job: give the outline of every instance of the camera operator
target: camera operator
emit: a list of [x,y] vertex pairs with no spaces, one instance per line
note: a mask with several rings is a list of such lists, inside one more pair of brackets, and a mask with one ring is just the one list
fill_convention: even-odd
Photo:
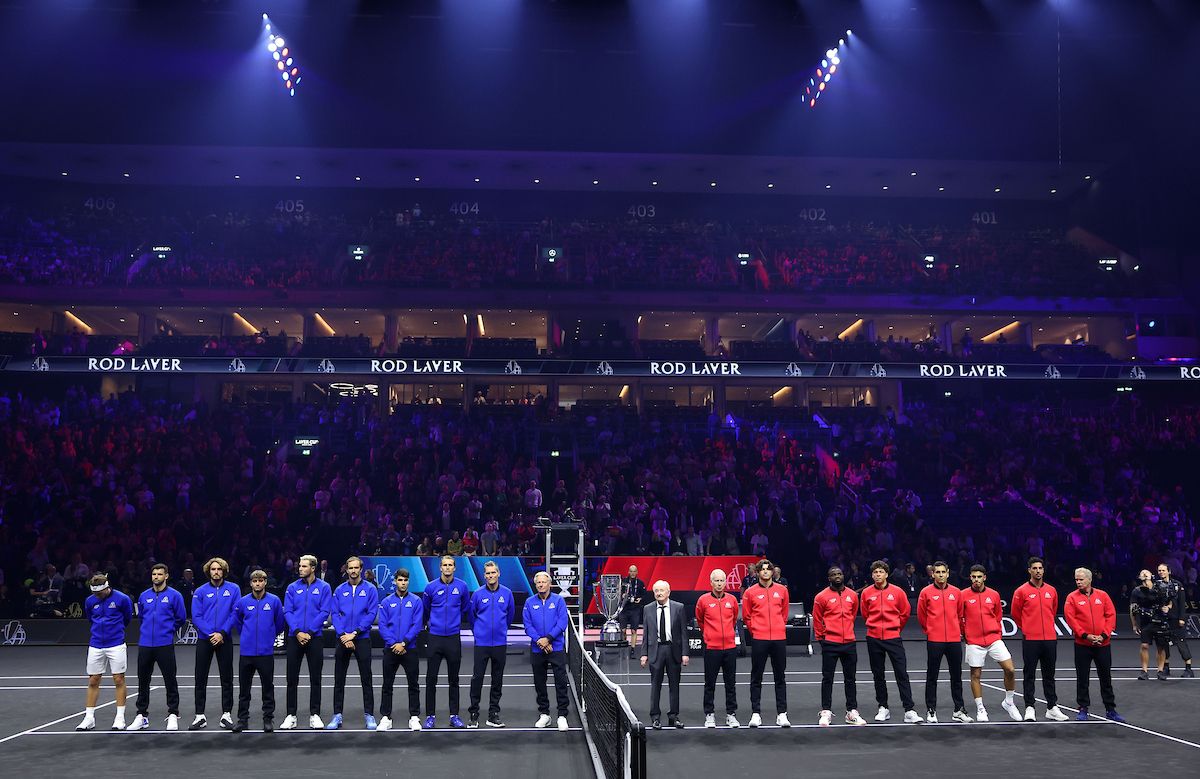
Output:
[[[1172,577],[1169,567],[1166,563],[1161,563],[1157,568],[1159,579],[1158,585],[1166,589],[1169,609],[1166,613],[1168,635],[1186,664],[1182,676],[1190,678],[1194,676],[1192,668],[1192,656],[1186,638],[1186,597],[1183,582]],[[1166,654],[1167,664],[1164,665],[1164,674],[1170,675],[1169,663],[1170,651],[1168,643]]]
[[1143,569],[1139,574],[1139,586],[1132,591],[1130,601],[1130,612],[1134,633],[1140,637],[1140,655],[1142,670],[1137,679],[1146,681],[1149,677],[1148,671],[1149,647],[1154,644],[1157,650],[1157,679],[1162,680],[1167,678],[1164,668],[1170,636],[1167,621],[1167,596],[1166,589],[1153,579],[1149,570]]

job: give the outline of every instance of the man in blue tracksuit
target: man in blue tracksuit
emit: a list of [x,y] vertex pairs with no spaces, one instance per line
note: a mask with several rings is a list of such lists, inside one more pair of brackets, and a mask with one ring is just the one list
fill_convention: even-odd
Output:
[[456,563],[454,556],[445,555],[440,560],[440,577],[429,583],[424,592],[424,604],[429,623],[426,687],[426,717],[423,728],[430,729],[435,726],[436,694],[438,676],[443,658],[446,662],[450,718],[450,725],[455,728],[465,727],[459,716],[459,673],[461,661],[461,625],[470,605],[469,593],[465,582],[455,577]]
[[569,621],[566,603],[560,594],[551,592],[551,576],[544,571],[536,574],[534,580],[536,594],[525,601],[523,612],[524,630],[531,640],[531,661],[539,715],[534,727],[547,728],[551,722],[547,684],[547,670],[552,667],[555,681],[558,717],[557,726],[560,731],[568,730],[567,716],[569,709],[568,684],[566,668],[565,636]]
[[491,684],[487,724],[491,727],[505,727],[500,718],[500,706],[507,647],[507,632],[515,616],[515,604],[512,591],[499,583],[500,571],[495,561],[488,561],[484,567],[485,586],[476,590],[470,599],[469,612],[474,641],[474,665],[470,688],[469,728],[477,728],[479,724],[480,704],[484,676],[488,662],[491,661]]
[[167,585],[168,567],[159,562],[151,568],[151,586],[140,594],[136,603],[138,615],[141,619],[138,655],[138,691],[135,703],[137,714],[129,730],[142,730],[149,727],[148,713],[151,682],[154,665],[158,665],[165,686],[168,715],[166,729],[170,731],[178,730],[179,706],[180,701],[174,640],[176,631],[187,622],[186,606],[181,593]]
[[250,575],[251,592],[238,600],[235,606],[235,626],[240,634],[239,691],[237,722],[232,731],[241,733],[248,727],[251,693],[255,672],[259,677],[262,689],[262,707],[264,732],[272,732],[275,706],[274,689],[274,650],[276,638],[286,627],[283,604],[278,597],[266,591],[267,576],[264,570],[254,570]]
[[381,696],[380,718],[377,730],[383,732],[391,729],[391,711],[394,681],[398,667],[403,667],[407,678],[410,730],[421,730],[419,688],[419,662],[416,650],[416,641],[424,621],[424,609],[422,596],[408,592],[410,576],[409,570],[401,568],[394,575],[395,593],[388,596],[380,603],[378,619],[380,635],[384,645],[383,654],[383,684]]
[[332,621],[337,643],[335,653],[334,715],[327,728],[331,730],[341,728],[347,670],[352,655],[356,658],[362,688],[366,730],[376,730],[372,677],[370,629],[376,618],[379,602],[378,587],[362,579],[363,562],[359,557],[353,556],[347,559],[346,567],[347,581],[338,586],[333,594]]
[[116,691],[116,713],[112,730],[125,730],[127,650],[125,642],[125,630],[133,617],[133,606],[129,597],[111,588],[106,575],[101,573],[90,577],[89,586],[92,593],[84,602],[84,614],[91,624],[86,670],[88,677],[85,714],[76,731],[95,730],[95,708],[99,697],[101,680],[105,673],[111,673]]
[[240,588],[227,581],[230,566],[223,558],[215,557],[206,562],[203,570],[208,576],[208,581],[193,592],[192,621],[198,633],[195,658],[195,717],[188,730],[197,730],[207,726],[205,713],[207,684],[212,660],[216,656],[221,683],[221,717],[219,723],[222,728],[229,729],[233,727],[232,713],[233,701],[233,646],[230,639],[233,622],[233,608],[241,595]]
[[312,555],[302,555],[298,564],[299,579],[287,587],[284,602],[284,612],[287,625],[286,651],[287,661],[286,679],[287,683],[286,699],[287,715],[279,729],[290,730],[297,726],[298,690],[301,661],[307,660],[310,688],[309,726],[313,729],[323,728],[324,724],[319,716],[322,694],[322,674],[323,662],[322,639],[324,623],[329,619],[332,608],[332,592],[329,584],[317,577],[318,559]]

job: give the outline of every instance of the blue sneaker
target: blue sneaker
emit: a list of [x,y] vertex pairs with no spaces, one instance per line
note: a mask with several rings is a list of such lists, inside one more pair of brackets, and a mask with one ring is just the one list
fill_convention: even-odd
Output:
[[1089,719],[1088,710],[1085,706],[1085,708],[1080,708],[1076,716],[1076,721],[1086,721]]
[[1111,721],[1119,723],[1126,723],[1126,721],[1115,709],[1111,709],[1106,711],[1106,718]]
[[423,729],[427,730],[435,728],[435,715],[430,715],[425,718],[423,725]]
[[457,715],[451,715],[450,720],[450,724],[452,728],[464,728],[465,726],[461,718]]
[[339,713],[335,713],[330,722],[326,725],[325,729],[332,730],[336,730],[341,728],[343,723],[343,715]]
[[370,714],[365,714],[365,729],[372,731],[377,729],[377,722],[374,716]]

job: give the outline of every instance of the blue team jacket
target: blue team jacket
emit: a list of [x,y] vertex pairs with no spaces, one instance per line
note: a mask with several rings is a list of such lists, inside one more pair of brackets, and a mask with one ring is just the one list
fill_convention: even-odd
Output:
[[544,637],[550,638],[552,651],[563,651],[565,647],[565,632],[569,623],[569,617],[566,604],[561,595],[551,592],[544,601],[537,593],[526,599],[523,610],[523,619],[525,632],[531,638],[531,645],[535,647],[538,640]]
[[138,596],[137,612],[141,620],[139,642],[139,646],[150,647],[173,646],[176,630],[187,622],[186,608],[182,595],[175,589],[168,586],[161,592],[155,592],[153,588],[148,588]]
[[464,581],[454,578],[450,584],[443,583],[440,576],[426,586],[423,597],[425,609],[428,616],[430,634],[438,636],[456,636],[460,634],[462,619],[467,615],[470,604],[469,591]]
[[276,637],[286,628],[283,604],[276,595],[267,592],[258,600],[252,593],[241,597],[235,605],[235,614],[234,623],[240,634],[240,655],[248,657],[273,655]]
[[385,649],[396,643],[402,642],[411,647],[422,627],[424,611],[423,600],[420,595],[409,593],[402,599],[394,593],[383,599],[378,608],[379,630]]
[[100,649],[115,647],[125,644],[125,628],[133,619],[133,605],[129,597],[114,589],[110,596],[102,600],[95,595],[88,596],[84,605],[84,612],[91,623],[91,634],[89,646]]
[[325,621],[329,618],[332,608],[332,592],[329,584],[320,579],[315,579],[311,586],[300,579],[289,585],[285,593],[284,612],[289,634],[304,632],[312,634],[321,634]]
[[376,618],[379,602],[379,591],[375,585],[361,580],[356,589],[348,582],[344,582],[333,592],[332,615],[332,622],[336,636],[356,631],[360,637],[370,637],[370,629]]
[[512,591],[504,585],[499,585],[495,592],[489,590],[486,585],[473,592],[469,606],[469,612],[475,646],[507,646],[507,631],[515,616],[515,603]]
[[215,632],[220,632],[228,639],[233,623],[233,610],[237,600],[241,597],[240,588],[226,580],[220,588],[214,588],[210,582],[204,583],[194,591],[192,606],[192,621],[200,636],[201,640]]

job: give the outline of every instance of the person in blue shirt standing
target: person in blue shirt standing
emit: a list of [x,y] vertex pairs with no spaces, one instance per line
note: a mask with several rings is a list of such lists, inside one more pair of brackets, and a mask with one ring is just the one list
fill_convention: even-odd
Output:
[[395,593],[384,598],[379,607],[379,631],[384,645],[383,656],[383,683],[378,731],[385,732],[391,729],[392,698],[395,677],[398,668],[403,667],[407,678],[410,730],[421,731],[419,683],[419,661],[415,650],[417,637],[423,625],[424,611],[422,596],[408,592],[410,577],[409,570],[401,568],[394,575]]
[[198,633],[195,658],[195,717],[188,729],[195,731],[207,726],[205,711],[207,696],[207,685],[212,659],[216,657],[221,682],[221,717],[219,723],[222,728],[232,729],[233,683],[233,647],[230,639],[233,622],[233,608],[241,595],[240,588],[227,581],[230,565],[222,558],[214,557],[206,562],[203,569],[210,579],[194,591],[192,607],[192,621]]
[[253,570],[250,575],[251,592],[239,599],[235,606],[234,623],[240,635],[238,720],[232,731],[240,733],[248,727],[251,692],[255,673],[259,675],[262,691],[263,732],[272,732],[275,706],[274,687],[274,650],[276,638],[286,627],[283,604],[277,596],[266,591],[267,576],[264,570]]
[[376,618],[379,602],[378,587],[362,579],[363,562],[358,556],[351,556],[346,563],[347,581],[338,586],[333,594],[332,623],[338,643],[335,648],[335,676],[333,717],[327,728],[333,730],[341,727],[343,719],[343,707],[347,672],[351,656],[356,658],[362,688],[366,730],[375,730],[377,726],[374,710],[370,631]]
[[167,585],[168,567],[160,562],[151,567],[151,587],[142,592],[137,601],[137,611],[141,621],[138,654],[138,691],[135,703],[137,714],[129,730],[141,730],[149,728],[148,714],[151,682],[154,665],[158,665],[166,690],[167,711],[166,731],[178,731],[180,697],[177,675],[177,667],[174,643],[176,631],[187,623],[186,607],[181,593]]
[[557,726],[560,731],[568,730],[569,699],[565,644],[569,618],[565,602],[561,595],[551,592],[552,579],[547,572],[543,571],[533,576],[536,594],[525,601],[523,612],[524,630],[531,640],[531,660],[539,717],[535,724],[535,728],[547,728],[551,722],[547,684],[547,673],[552,667],[555,681],[558,717]]
[[309,727],[319,730],[325,726],[319,715],[322,696],[323,649],[322,644],[323,628],[332,611],[332,592],[329,584],[317,577],[318,559],[312,555],[302,555],[298,564],[299,579],[287,587],[284,602],[284,610],[287,627],[286,649],[287,663],[286,679],[287,683],[286,699],[287,715],[279,728],[285,730],[295,729],[297,724],[298,690],[301,662],[307,660],[310,688]]
[[440,577],[427,585],[423,598],[429,626],[426,685],[426,717],[423,728],[428,729],[435,727],[436,693],[438,677],[442,661],[446,660],[450,719],[453,728],[463,728],[464,724],[459,716],[459,675],[462,651],[461,640],[461,625],[470,605],[469,592],[464,581],[455,577],[456,563],[454,556],[445,555],[440,560]]
[[86,670],[89,677],[84,718],[75,730],[82,731],[95,730],[95,711],[103,675],[111,673],[116,691],[116,713],[112,730],[125,730],[127,650],[125,643],[125,630],[133,616],[132,602],[127,595],[112,589],[105,574],[96,574],[88,581],[92,594],[85,600],[84,613],[91,624]]
[[507,632],[515,616],[515,604],[512,590],[499,583],[500,571],[495,561],[487,561],[484,566],[485,586],[478,589],[472,594],[469,607],[474,643],[474,665],[470,687],[469,728],[478,728],[483,679],[489,660],[491,664],[491,683],[487,726],[500,728],[505,726],[500,717],[500,706],[507,649]]

